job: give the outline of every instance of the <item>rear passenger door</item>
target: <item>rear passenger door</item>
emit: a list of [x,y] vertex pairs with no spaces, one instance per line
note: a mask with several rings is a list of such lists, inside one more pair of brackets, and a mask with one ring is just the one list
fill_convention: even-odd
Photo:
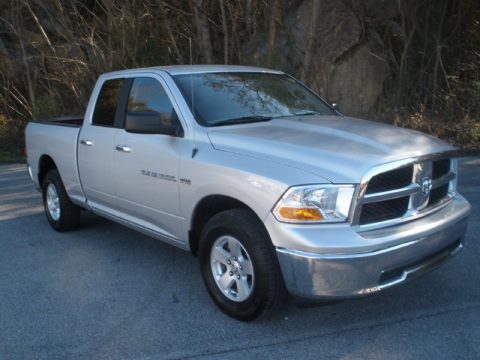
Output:
[[175,135],[152,134],[129,132],[123,128],[115,135],[115,152],[114,157],[115,171],[114,175],[118,209],[125,219],[150,230],[161,234],[175,240],[179,237],[183,224],[180,214],[179,201],[179,181],[178,177],[180,156],[185,147],[185,142],[177,111],[174,106],[173,99],[163,79],[152,75],[133,78],[127,102],[126,115],[131,116],[146,114],[157,114],[157,118],[150,120],[155,122],[155,126],[163,126],[168,127],[174,124],[179,125],[181,130]]
[[118,124],[123,112],[120,108],[122,97],[128,94],[126,85],[128,81],[124,79],[110,79],[105,81],[100,88],[94,108],[90,119],[86,119],[79,134],[78,147],[78,160],[79,172],[81,183],[89,205],[98,210],[110,212],[115,208],[116,204],[114,185],[114,168],[113,164],[114,148],[114,139],[119,126]]

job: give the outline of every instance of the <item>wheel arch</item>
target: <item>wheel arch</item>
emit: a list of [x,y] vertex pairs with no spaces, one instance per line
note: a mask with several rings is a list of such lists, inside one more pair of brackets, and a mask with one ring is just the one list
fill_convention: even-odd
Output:
[[[193,255],[197,256],[200,237],[201,232],[206,223],[214,216],[219,213],[225,211],[239,208],[246,209],[256,216],[260,223],[264,226],[261,219],[252,208],[245,203],[233,197],[218,194],[214,195],[208,195],[201,199],[197,204],[194,209],[190,226],[189,237],[189,241],[190,249]],[[264,230],[268,233],[267,229]]]
[[47,173],[51,170],[57,169],[58,171],[58,168],[53,158],[46,154],[44,154],[39,158],[38,169],[38,183],[41,188],[43,181]]

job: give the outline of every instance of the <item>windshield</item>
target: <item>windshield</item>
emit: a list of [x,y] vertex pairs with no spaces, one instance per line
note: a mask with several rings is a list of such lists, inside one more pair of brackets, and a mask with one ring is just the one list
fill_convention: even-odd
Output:
[[193,111],[198,122],[205,126],[216,126],[250,122],[265,121],[280,117],[299,115],[336,115],[335,111],[317,96],[295,80],[284,74],[235,72],[229,73],[216,73],[185,74],[172,76],[186,99],[191,111],[193,102]]

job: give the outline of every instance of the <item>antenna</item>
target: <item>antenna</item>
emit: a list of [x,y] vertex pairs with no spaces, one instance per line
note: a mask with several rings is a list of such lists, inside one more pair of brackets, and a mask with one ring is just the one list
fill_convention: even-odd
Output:
[[[194,94],[193,78],[193,74],[191,70],[190,72],[190,76],[191,98],[191,110],[193,118],[195,118]],[[191,157],[194,158],[198,151],[198,148],[196,147],[195,130],[195,124],[193,124],[192,129],[192,135],[193,145]],[[193,66],[192,45],[191,39],[189,36],[189,48],[190,62],[190,66]]]
[[[190,73],[191,97],[192,107],[192,114],[195,115],[194,98],[193,76],[192,70]],[[189,44],[190,66],[193,66],[192,46],[191,39],[191,38],[189,38]]]

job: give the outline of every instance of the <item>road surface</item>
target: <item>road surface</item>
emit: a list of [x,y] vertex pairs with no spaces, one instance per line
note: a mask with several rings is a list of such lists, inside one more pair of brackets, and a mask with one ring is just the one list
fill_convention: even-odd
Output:
[[228,317],[219,311],[209,298],[202,282],[197,260],[188,253],[91,214],[82,214],[82,228],[70,233],[57,233],[50,228],[43,213],[40,194],[34,190],[23,165],[0,166],[0,359],[243,359],[250,358],[273,359],[421,359],[480,359],[480,158],[471,157],[461,160],[459,191],[472,202],[473,208],[464,250],[453,260],[440,269],[404,285],[370,297],[310,308],[299,308],[291,302],[275,317],[244,324]]

